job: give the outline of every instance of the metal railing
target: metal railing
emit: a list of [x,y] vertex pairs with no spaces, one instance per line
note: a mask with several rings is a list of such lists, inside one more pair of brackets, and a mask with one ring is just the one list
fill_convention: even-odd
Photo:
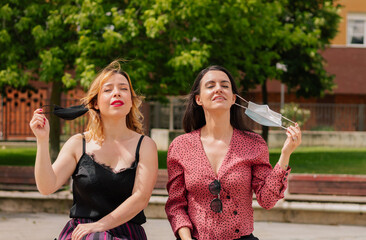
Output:
[[[301,129],[305,130],[351,131],[366,131],[366,109],[365,104],[329,104],[308,103],[304,104],[299,104],[301,108],[310,110],[310,118]],[[0,140],[34,140],[34,136],[29,126],[29,122],[32,117],[34,110],[38,107],[49,103],[48,99],[37,98],[13,97],[1,97],[0,118]],[[150,119],[149,128],[161,128],[173,130],[182,129],[182,121],[185,108],[184,100],[175,98],[170,101],[172,102],[166,104],[155,102],[150,103],[149,116],[144,118]],[[74,134],[84,131],[87,123],[87,114],[72,121],[67,121],[61,120],[61,134],[64,139]],[[61,105],[65,107],[80,104],[79,100],[69,99],[63,99]],[[261,126],[257,124],[249,118],[244,118],[248,127],[254,130],[260,130]],[[269,103],[270,108],[278,112],[280,108],[280,103]]]
[[[306,109],[310,110],[310,117],[302,127],[303,130],[314,130],[337,131],[366,131],[366,108],[365,104],[332,104],[310,103],[300,103],[299,106],[302,109]],[[150,128],[161,128],[173,130],[182,128],[182,121],[185,108],[184,100],[175,100],[177,101],[166,104],[157,103],[157,102],[150,103],[150,107],[151,117]],[[261,126],[248,118],[245,118],[245,122],[248,127],[254,130],[260,130]],[[269,107],[276,112],[280,112],[280,103],[268,103]]]

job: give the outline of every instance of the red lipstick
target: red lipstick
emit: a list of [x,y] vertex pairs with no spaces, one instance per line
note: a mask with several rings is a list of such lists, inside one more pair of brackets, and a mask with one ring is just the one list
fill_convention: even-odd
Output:
[[114,107],[119,107],[125,104],[124,103],[124,102],[120,100],[116,100],[114,101],[110,104]]

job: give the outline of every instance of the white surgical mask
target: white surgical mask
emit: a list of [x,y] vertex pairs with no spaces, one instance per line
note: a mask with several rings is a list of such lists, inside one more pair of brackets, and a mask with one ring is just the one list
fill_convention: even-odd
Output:
[[283,118],[293,123],[295,123],[294,122],[282,116],[281,114],[274,111],[269,108],[268,105],[262,105],[256,104],[250,101],[249,102],[243,98],[236,94],[237,98],[238,97],[247,103],[248,103],[248,106],[246,107],[236,103],[233,103],[238,106],[246,109],[245,112],[246,115],[256,122],[262,125],[272,127],[280,127],[284,129],[286,129],[282,124],[282,118]]

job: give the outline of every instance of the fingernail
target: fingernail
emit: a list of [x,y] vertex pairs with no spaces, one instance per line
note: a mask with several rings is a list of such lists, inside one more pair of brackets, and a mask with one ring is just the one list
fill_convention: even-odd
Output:
[[38,110],[42,112],[43,110],[44,109],[40,109]]

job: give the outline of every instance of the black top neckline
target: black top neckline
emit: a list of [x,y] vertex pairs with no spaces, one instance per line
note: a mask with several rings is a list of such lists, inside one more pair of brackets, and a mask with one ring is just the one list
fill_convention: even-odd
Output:
[[[135,161],[133,161],[130,167],[123,168],[117,171],[108,165],[101,163],[95,160],[95,159],[93,156],[93,155],[87,153],[83,153],[82,157],[80,158],[79,162],[83,160],[83,159],[87,159],[93,162],[95,165],[100,167],[104,169],[108,172],[115,174],[119,174],[131,169],[135,169],[137,166],[137,164],[138,162],[136,158]],[[83,157],[84,156],[86,157]]]
[[97,166],[101,167],[109,172],[113,173],[114,174],[118,174],[126,171],[127,170],[136,168],[139,161],[139,152],[142,140],[144,137],[144,135],[141,135],[138,142],[136,149],[135,156],[135,161],[133,161],[130,167],[123,168],[117,171],[110,166],[97,161],[95,158],[95,155],[93,154],[86,153],[86,144],[85,135],[84,133],[80,133],[82,134],[83,148],[83,153],[80,158],[78,162],[79,165],[79,163],[82,159],[86,159],[84,157],[85,155],[87,160],[88,159],[95,163]]

